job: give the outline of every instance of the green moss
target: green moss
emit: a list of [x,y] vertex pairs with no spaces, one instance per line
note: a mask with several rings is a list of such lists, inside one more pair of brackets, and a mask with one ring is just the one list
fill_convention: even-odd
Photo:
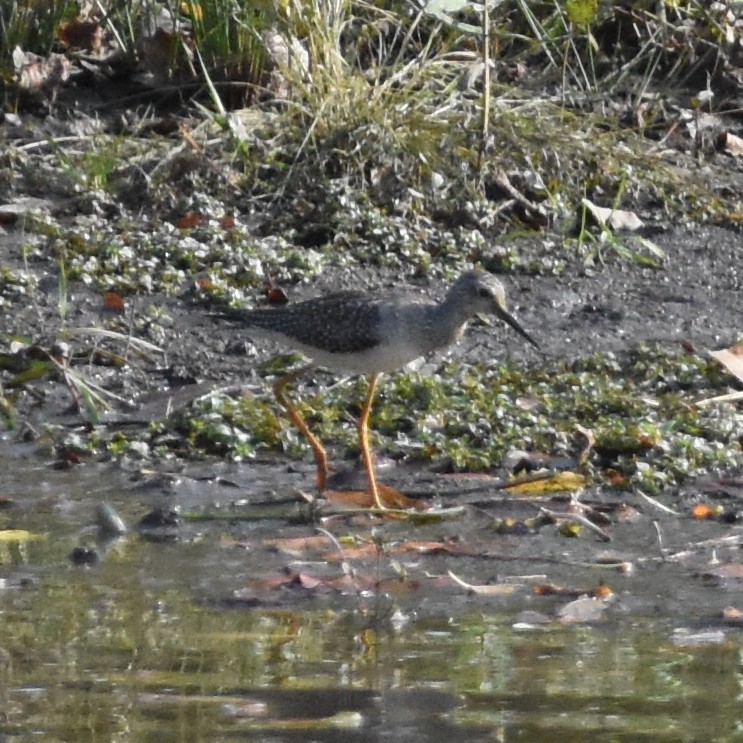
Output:
[[[505,452],[513,448],[540,451],[559,456],[575,454],[580,446],[573,440],[577,425],[592,430],[596,441],[589,455],[588,470],[598,480],[621,473],[629,482],[653,492],[679,483],[690,476],[743,464],[740,439],[743,432],[743,413],[732,405],[697,407],[693,401],[726,391],[728,380],[712,361],[686,355],[672,355],[652,349],[636,351],[623,363],[611,356],[594,355],[573,362],[559,361],[542,368],[526,369],[507,362],[497,367],[450,362],[437,375],[399,374],[384,380],[371,418],[375,445],[388,455],[409,460],[446,462],[456,470],[485,471],[498,467]],[[233,456],[249,442],[252,447],[278,449],[297,454],[308,449],[281,415],[268,392],[262,398],[220,399],[191,423],[191,443],[208,451]],[[344,448],[347,455],[357,453],[356,418],[367,387],[363,381],[340,385],[323,394],[307,395],[301,385],[295,394],[300,410],[314,431],[331,446]],[[230,439],[229,430],[238,428],[241,434]]]

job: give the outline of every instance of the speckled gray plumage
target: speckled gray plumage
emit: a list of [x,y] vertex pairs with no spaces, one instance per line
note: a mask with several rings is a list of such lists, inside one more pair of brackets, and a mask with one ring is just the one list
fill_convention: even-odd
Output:
[[391,371],[433,351],[450,345],[460,338],[468,321],[478,313],[494,313],[536,346],[533,340],[507,311],[503,287],[495,277],[482,271],[471,271],[464,274],[452,285],[444,298],[437,302],[416,294],[372,295],[349,291],[331,294],[275,309],[234,310],[229,314],[251,329],[274,338],[303,353],[319,365],[335,370],[368,374]]
[[295,341],[306,347],[316,348],[329,353],[354,353],[371,349],[380,344],[379,307],[374,298],[360,293],[348,291],[335,293],[274,309],[234,310],[230,315],[249,326],[285,336],[288,342]]

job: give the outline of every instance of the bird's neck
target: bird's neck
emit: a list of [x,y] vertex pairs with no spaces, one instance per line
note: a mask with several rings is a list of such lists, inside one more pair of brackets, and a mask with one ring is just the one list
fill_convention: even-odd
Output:
[[428,329],[436,335],[438,343],[447,345],[456,342],[461,336],[470,317],[463,309],[460,303],[451,297],[447,297],[432,309],[432,320]]

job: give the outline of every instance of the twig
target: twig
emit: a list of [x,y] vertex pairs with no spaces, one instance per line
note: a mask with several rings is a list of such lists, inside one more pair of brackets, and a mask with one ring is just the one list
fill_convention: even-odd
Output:
[[678,517],[682,514],[664,505],[655,499],[641,491],[637,489],[636,493],[647,502],[662,511],[671,515]]
[[567,520],[581,525],[594,532],[604,541],[612,541],[611,536],[605,531],[592,522],[587,518],[580,514],[553,511],[544,507],[540,507],[539,512],[556,520]]
[[520,193],[511,183],[504,169],[498,168],[494,174],[494,179],[497,185],[502,189],[513,199],[524,207],[529,213],[542,214],[543,210]]
[[743,399],[743,390],[700,400],[695,403],[697,407],[702,407],[718,403],[727,402],[735,402]]
[[743,546],[743,535],[730,535],[728,536],[701,541],[693,544],[686,549],[675,553],[664,556],[664,560],[675,561],[679,561],[686,557],[711,549],[714,551],[716,547],[726,547],[733,548]]
[[54,137],[42,140],[27,143],[23,145],[19,145],[14,148],[18,151],[28,151],[41,148],[45,146],[50,146],[61,143],[80,141],[84,141],[89,139],[89,135],[70,135],[68,136]]

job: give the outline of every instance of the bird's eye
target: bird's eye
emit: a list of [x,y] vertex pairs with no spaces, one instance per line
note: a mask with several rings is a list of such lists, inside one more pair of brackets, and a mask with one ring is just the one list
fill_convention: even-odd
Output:
[[480,287],[477,292],[479,297],[484,298],[492,298],[492,294],[490,290],[486,287]]

